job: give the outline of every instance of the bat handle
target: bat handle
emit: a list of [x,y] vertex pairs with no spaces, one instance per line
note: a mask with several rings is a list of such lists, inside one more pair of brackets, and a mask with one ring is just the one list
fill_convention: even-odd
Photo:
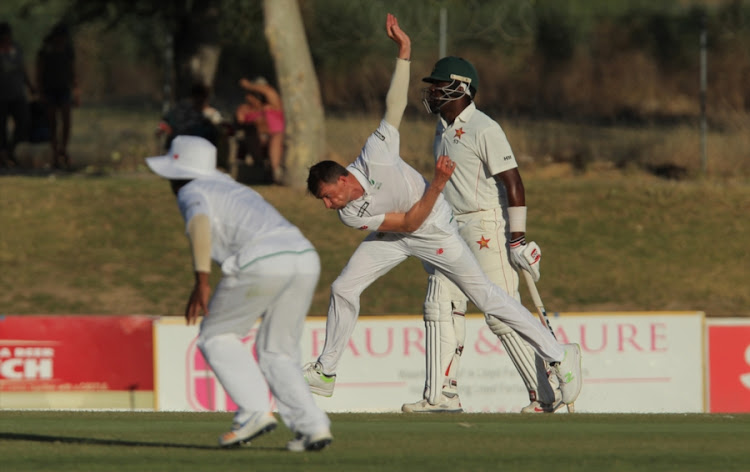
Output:
[[525,270],[520,270],[523,274],[533,302],[537,309],[538,316],[542,324],[549,329],[553,336],[556,337],[547,318],[546,311],[543,304],[535,283],[531,274]]

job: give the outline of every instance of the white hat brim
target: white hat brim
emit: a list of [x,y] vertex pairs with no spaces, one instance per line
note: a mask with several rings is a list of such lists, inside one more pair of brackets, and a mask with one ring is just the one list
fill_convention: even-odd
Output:
[[187,168],[178,164],[176,160],[170,155],[147,157],[145,160],[150,169],[159,176],[172,180],[185,180],[219,175],[222,173],[215,169],[210,171],[204,172],[195,169]]

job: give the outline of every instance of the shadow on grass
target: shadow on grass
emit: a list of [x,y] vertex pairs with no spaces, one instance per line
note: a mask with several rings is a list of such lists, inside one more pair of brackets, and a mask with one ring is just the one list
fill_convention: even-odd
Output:
[[[165,448],[190,449],[197,450],[236,450],[243,449],[240,445],[224,448],[218,446],[214,446],[187,444],[181,444],[162,442],[152,442],[134,441],[111,439],[105,439],[55,436],[20,433],[0,433],[0,441],[32,441],[46,443],[54,443],[109,446],[140,447]],[[256,450],[281,450],[286,451],[286,448],[272,447],[263,447],[253,446],[252,448]]]

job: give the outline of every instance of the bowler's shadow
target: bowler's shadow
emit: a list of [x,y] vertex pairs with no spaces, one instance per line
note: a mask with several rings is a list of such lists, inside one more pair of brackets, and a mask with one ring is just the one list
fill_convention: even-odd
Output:
[[239,446],[227,448],[222,448],[218,446],[199,445],[191,444],[182,444],[163,442],[153,442],[135,441],[112,439],[103,439],[80,437],[70,437],[20,433],[14,433],[0,432],[0,441],[29,441],[55,443],[109,446],[138,447],[169,448],[203,450],[285,450],[284,448],[272,447],[259,447],[254,445],[251,447],[245,447]]

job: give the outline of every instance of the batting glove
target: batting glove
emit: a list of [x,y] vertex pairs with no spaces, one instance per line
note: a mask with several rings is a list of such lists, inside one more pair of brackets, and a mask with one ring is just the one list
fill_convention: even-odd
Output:
[[527,244],[525,240],[525,236],[520,237],[510,241],[510,246],[511,260],[518,270],[527,270],[531,274],[534,281],[537,282],[540,277],[540,263],[542,254],[538,245],[533,241]]

